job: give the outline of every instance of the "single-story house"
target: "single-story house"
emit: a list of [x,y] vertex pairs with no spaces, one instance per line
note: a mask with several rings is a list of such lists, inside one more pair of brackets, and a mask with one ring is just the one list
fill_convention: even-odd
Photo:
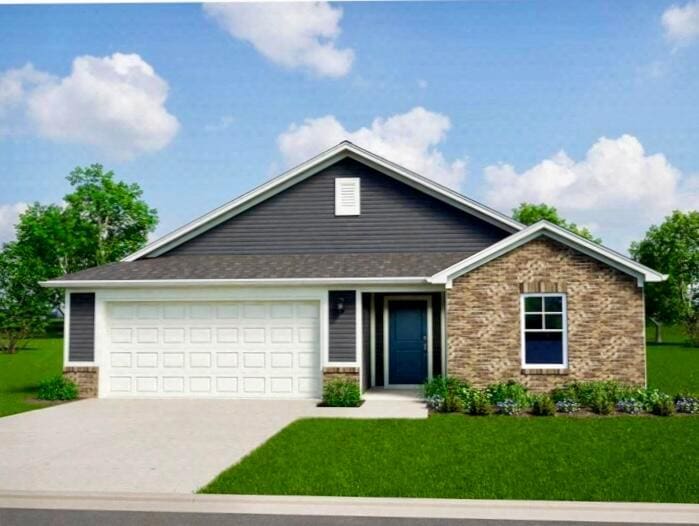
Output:
[[478,386],[512,378],[540,391],[569,381],[611,379],[643,386],[646,381],[643,284],[666,279],[663,275],[605,247],[544,221],[528,226],[346,141],[342,143],[163,237],[120,261],[64,276],[43,285],[65,288],[65,373],[78,382],[85,396],[130,397],[319,398],[325,380],[339,375],[354,378],[362,388],[415,386],[441,373],[463,378]]

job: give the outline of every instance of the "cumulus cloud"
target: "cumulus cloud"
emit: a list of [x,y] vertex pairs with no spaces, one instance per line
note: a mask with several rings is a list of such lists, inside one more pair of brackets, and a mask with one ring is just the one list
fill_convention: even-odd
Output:
[[23,118],[37,135],[54,141],[92,145],[117,159],[128,159],[140,154],[159,150],[169,144],[178,131],[179,122],[164,106],[168,95],[168,84],[155,73],[154,69],[137,54],[116,53],[107,57],[80,56],[73,61],[71,73],[62,79],[37,70],[29,64],[20,69],[10,70],[0,74],[0,108],[21,110]]
[[23,202],[16,202],[18,203],[6,204],[0,204],[0,244],[13,240],[15,236],[15,226],[20,215],[28,208],[28,204]]
[[668,40],[678,46],[688,45],[699,37],[699,0],[689,2],[683,6],[673,5],[664,11],[661,18],[661,23],[665,31],[665,35]]
[[274,62],[288,68],[305,68],[320,76],[335,77],[342,77],[350,71],[355,53],[350,49],[339,49],[335,43],[341,32],[340,23],[343,14],[341,9],[332,7],[326,2],[313,2],[293,3],[269,2],[267,3],[208,3],[203,6],[204,11],[235,38],[249,42],[263,55]]
[[450,187],[459,188],[466,177],[466,160],[458,159],[451,162],[447,161],[438,146],[444,139],[450,127],[450,121],[447,116],[429,111],[421,107],[416,107],[406,113],[394,115],[387,118],[376,117],[369,127],[363,127],[350,132],[332,115],[306,120],[300,125],[292,124],[289,129],[278,137],[279,149],[288,165],[298,164],[343,140],[349,140],[356,144],[403,166]]
[[486,199],[489,204],[504,211],[514,208],[521,202],[546,203],[557,207],[566,219],[592,227],[595,233],[603,237],[605,244],[625,252],[631,240],[640,238],[650,224],[658,222],[675,208],[694,209],[699,206],[699,187],[697,178],[685,176],[667,160],[663,154],[647,154],[639,140],[631,135],[624,135],[616,139],[600,138],[588,151],[584,159],[576,161],[562,151],[524,171],[518,173],[513,166],[506,164],[493,165],[485,167]]

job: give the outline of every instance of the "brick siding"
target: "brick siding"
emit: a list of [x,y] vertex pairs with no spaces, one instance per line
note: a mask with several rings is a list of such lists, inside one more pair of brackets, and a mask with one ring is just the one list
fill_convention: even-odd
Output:
[[79,394],[79,398],[96,398],[98,395],[98,388],[99,368],[90,366],[73,366],[73,367],[64,367],[63,375],[74,382],[78,386]]
[[[479,387],[495,382],[514,379],[537,391],[549,390],[556,386],[576,380],[582,381],[611,379],[630,384],[645,385],[646,376],[643,290],[634,278],[550,239],[538,238],[454,280],[452,288],[447,290],[448,374],[464,379]],[[568,365],[567,370],[523,370],[521,366],[521,340],[520,295],[524,292],[561,292],[567,295]]]

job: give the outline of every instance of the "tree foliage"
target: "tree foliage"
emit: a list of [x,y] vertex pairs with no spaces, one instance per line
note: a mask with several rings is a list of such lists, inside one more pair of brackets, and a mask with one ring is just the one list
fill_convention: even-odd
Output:
[[585,227],[579,227],[574,223],[570,223],[560,216],[556,208],[543,203],[537,204],[523,202],[517,208],[513,209],[513,218],[518,221],[526,225],[530,225],[542,220],[546,220],[552,223],[567,229],[580,236],[597,243],[602,243],[601,239],[596,237]]
[[[64,198],[64,206],[34,203],[21,215],[16,228],[16,240],[3,248],[0,282],[0,297],[7,306],[0,317],[0,331],[10,331],[18,337],[24,337],[27,327],[41,328],[39,312],[47,313],[61,305],[62,292],[55,289],[43,289],[37,282],[58,277],[64,274],[115,261],[142,247],[157,224],[157,212],[142,201],[142,191],[138,184],[129,184],[115,180],[113,171],[105,171],[101,165],[95,164],[87,167],[76,167],[67,178],[73,189]],[[43,309],[39,306],[43,300]]]
[[682,212],[675,211],[658,226],[654,225],[646,232],[643,241],[631,243],[630,252],[633,258],[643,264],[668,275],[668,279],[660,283],[649,283],[646,289],[646,312],[648,316],[665,323],[682,323],[693,342],[699,340],[699,211]]

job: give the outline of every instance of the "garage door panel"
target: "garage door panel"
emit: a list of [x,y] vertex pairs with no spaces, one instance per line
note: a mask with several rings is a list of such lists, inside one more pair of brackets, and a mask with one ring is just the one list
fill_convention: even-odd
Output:
[[105,396],[240,397],[319,397],[320,389],[319,309],[317,302],[184,302],[120,303],[108,304],[108,348]]

